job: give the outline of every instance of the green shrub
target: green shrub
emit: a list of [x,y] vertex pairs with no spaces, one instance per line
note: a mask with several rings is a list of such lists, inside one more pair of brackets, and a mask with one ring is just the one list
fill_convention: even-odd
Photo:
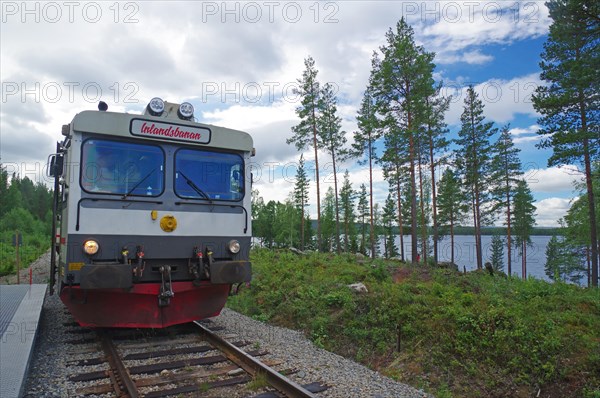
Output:
[[[303,258],[286,252],[257,250],[252,253],[254,276],[251,288],[230,299],[228,305],[255,318],[304,331],[316,344],[372,366],[393,377],[444,396],[483,396],[498,397],[514,395],[515,388],[532,389],[549,385],[570,388],[568,380],[581,380],[574,395],[596,397],[600,383],[600,355],[597,350],[600,339],[600,291],[559,283],[552,284],[533,279],[523,281],[517,278],[492,277],[484,273],[461,274],[446,270],[406,266],[391,269],[381,261],[359,265],[353,257],[314,253]],[[369,294],[356,294],[346,286],[355,282],[362,282],[368,285]],[[402,274],[401,282],[395,284],[391,276],[396,273]]]

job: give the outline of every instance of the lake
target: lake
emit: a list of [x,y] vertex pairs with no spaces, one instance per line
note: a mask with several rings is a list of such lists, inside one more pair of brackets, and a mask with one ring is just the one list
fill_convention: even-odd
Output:
[[[546,261],[546,247],[552,236],[531,236],[532,246],[527,247],[527,276],[532,276],[536,278],[549,281],[550,280],[545,274],[544,268]],[[477,268],[475,238],[469,235],[456,235],[454,244],[455,248],[455,262],[462,272],[464,266],[468,272]],[[451,249],[450,236],[445,236],[438,245],[438,254],[440,262],[449,262],[451,257]],[[513,248],[511,252],[512,262],[512,275],[522,277],[521,260],[517,250]],[[482,236],[483,256],[483,262],[490,261],[491,255],[491,244],[492,236],[487,235]],[[411,236],[404,235],[405,258],[410,258],[411,250]],[[504,245],[504,272],[507,272],[507,261],[508,257],[507,252],[506,245]],[[400,239],[398,235],[396,238],[396,244],[399,249],[400,246]],[[588,278],[582,278],[581,283],[586,284]],[[383,245],[381,245],[381,251],[383,254]]]

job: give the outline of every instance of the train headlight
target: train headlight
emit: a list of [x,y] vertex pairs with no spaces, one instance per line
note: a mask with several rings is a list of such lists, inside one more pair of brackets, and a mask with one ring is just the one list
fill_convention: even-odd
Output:
[[84,242],[83,249],[85,253],[89,255],[93,255],[97,253],[99,249],[99,243],[94,240],[88,240]]
[[228,244],[228,250],[233,254],[237,254],[240,250],[240,243],[236,240],[230,240]]
[[194,108],[192,104],[188,102],[183,102],[179,107],[178,111],[178,115],[181,119],[188,120],[192,118],[194,113]]
[[150,100],[150,101],[147,107],[147,108],[149,112],[152,116],[159,116],[164,112],[165,106],[164,102],[161,98],[155,97]]

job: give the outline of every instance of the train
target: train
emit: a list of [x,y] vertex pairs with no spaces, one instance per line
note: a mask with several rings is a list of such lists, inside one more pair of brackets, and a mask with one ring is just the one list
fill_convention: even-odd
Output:
[[108,111],[108,105],[101,101],[97,110],[86,110],[76,114],[70,123],[62,126],[62,137],[48,160],[48,173],[54,180],[53,229],[50,271],[50,294],[57,290],[63,303],[82,327],[161,328],[215,316],[221,312],[229,295],[251,280],[252,269],[249,257],[251,241],[251,172],[246,172],[255,153],[252,137],[246,132],[197,122],[191,102],[171,103],[156,96],[139,114]]

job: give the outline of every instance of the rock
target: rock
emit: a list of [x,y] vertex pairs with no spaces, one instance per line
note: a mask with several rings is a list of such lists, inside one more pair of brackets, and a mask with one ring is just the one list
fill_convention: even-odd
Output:
[[302,251],[296,248],[292,247],[290,247],[289,250],[290,251],[295,254],[300,255],[305,255],[305,252]]
[[244,371],[244,370],[240,368],[234,370],[232,370],[227,373],[228,376],[234,376],[238,375],[245,372]]
[[438,266],[439,268],[448,269],[452,269],[458,271],[458,265],[454,263],[450,262],[438,262]]
[[354,291],[358,293],[368,293],[368,289],[367,288],[364,284],[359,282],[360,283],[356,283],[348,285],[349,288]]

